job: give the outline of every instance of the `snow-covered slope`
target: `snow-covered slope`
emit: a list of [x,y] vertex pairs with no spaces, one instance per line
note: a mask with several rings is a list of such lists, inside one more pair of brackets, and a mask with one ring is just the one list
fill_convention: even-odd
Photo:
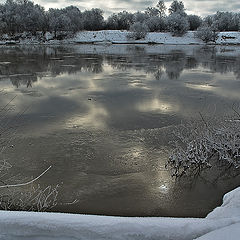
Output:
[[137,218],[98,216],[56,213],[13,212],[5,211],[0,211],[0,240],[11,240],[28,239],[35,240],[55,240],[53,239],[66,240],[80,239],[89,240],[111,239],[122,240],[143,240],[147,239],[167,240],[186,240],[191,239],[206,240],[221,240],[225,239],[238,240],[240,232],[240,187],[224,196],[223,203],[221,207],[215,209],[205,218],[201,219],[193,218],[169,218],[155,217]]
[[218,34],[218,38],[216,42],[218,44],[240,44],[240,32],[221,32]]
[[[206,43],[196,37],[194,31],[189,31],[181,37],[177,36],[172,36],[172,34],[168,32],[165,33],[161,32],[149,32],[144,40],[127,40],[127,36],[129,32],[125,31],[115,30],[106,30],[102,31],[85,31],[77,33],[75,38],[72,38],[73,42],[80,43],[101,43],[105,44],[110,43],[146,43],[164,44],[169,45],[202,45]],[[215,44],[240,44],[240,32],[220,32],[217,40]]]
[[174,37],[169,33],[152,32],[147,34],[146,38],[143,40],[135,40],[135,41],[126,39],[129,32],[125,31],[115,30],[105,30],[103,31],[87,31],[79,32],[73,40],[78,43],[86,43],[93,42],[97,43],[101,42],[105,43],[109,42],[110,43],[146,43],[167,44],[203,44],[203,42],[194,36],[194,32],[190,32],[190,31],[183,36],[181,37]]
[[226,227],[222,228],[219,229],[208,233],[208,234],[203,235],[203,236],[198,238],[197,240],[235,240],[240,239],[240,223],[236,223]]
[[[129,33],[128,31],[114,30],[104,30],[100,31],[82,31],[77,33],[74,37],[70,38],[66,38],[62,40],[53,40],[53,34],[49,33],[45,34],[45,41],[34,36],[26,38],[23,37],[18,40],[19,41],[11,40],[13,38],[5,34],[2,39],[6,39],[0,41],[0,45],[11,44],[42,44],[47,45],[52,44],[54,45],[59,44],[90,43],[106,45],[115,44],[154,44],[177,45],[204,45],[205,43],[201,40],[195,37],[194,31],[189,31],[181,37],[173,36],[168,32],[149,32],[146,37],[142,40],[130,40],[126,37]],[[216,43],[211,44],[240,45],[240,32],[220,32]]]

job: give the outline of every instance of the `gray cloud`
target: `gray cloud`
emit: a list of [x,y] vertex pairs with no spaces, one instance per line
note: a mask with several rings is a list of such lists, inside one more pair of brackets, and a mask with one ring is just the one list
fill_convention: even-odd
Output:
[[[48,3],[58,3],[62,0],[48,0]],[[41,5],[42,5],[42,4],[41,3]],[[44,4],[43,5],[44,7]]]
[[235,12],[240,10],[240,7],[237,0],[230,0],[226,2],[225,0],[214,0],[210,1],[206,0],[186,0],[184,2],[188,12],[194,13],[200,15],[205,16],[209,14],[213,14],[217,11],[233,11]]
[[[147,7],[156,5],[157,0],[124,0],[119,1],[119,0],[98,1],[94,0],[35,0],[34,2],[39,4],[43,6],[47,9],[51,7],[56,8],[67,7],[65,6],[73,5],[78,6],[81,10],[95,8],[102,8],[105,12],[105,17],[113,12],[117,12],[125,10],[131,11],[129,12],[141,11],[147,8]],[[240,3],[236,0],[228,0],[226,3],[226,0],[184,0],[185,8],[186,6],[187,13],[191,14],[195,14],[199,15],[204,16],[215,13],[217,11],[232,11],[236,12],[240,11]],[[171,4],[172,0],[165,0],[167,7]],[[0,3],[4,3],[6,0],[0,0]]]

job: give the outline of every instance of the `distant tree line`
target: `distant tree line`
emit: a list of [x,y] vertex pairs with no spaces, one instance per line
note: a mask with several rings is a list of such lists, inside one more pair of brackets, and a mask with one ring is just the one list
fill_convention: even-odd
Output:
[[80,9],[74,6],[70,6],[63,9],[51,8],[46,12],[43,7],[28,0],[7,0],[4,4],[0,4],[0,33],[14,34],[18,33],[29,32],[35,35],[39,31],[44,33],[48,31],[56,34],[59,31],[75,32],[85,30],[130,30],[134,31],[134,24],[136,29],[143,27],[144,31],[157,32],[169,31],[177,35],[183,34],[189,30],[193,31],[199,28],[205,28],[212,31],[236,31],[240,30],[240,13],[224,12],[218,12],[215,14],[202,18],[196,15],[186,15],[184,4],[182,1],[174,0],[169,7],[168,12],[163,0],[160,0],[155,7],[149,7],[144,11],[132,13],[125,11],[114,13],[105,20],[103,16],[103,10],[96,8],[90,10],[80,11]]

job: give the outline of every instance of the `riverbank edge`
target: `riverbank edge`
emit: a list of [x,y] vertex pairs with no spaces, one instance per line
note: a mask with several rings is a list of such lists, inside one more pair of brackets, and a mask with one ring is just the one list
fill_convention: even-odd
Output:
[[168,32],[149,32],[143,40],[128,40],[129,31],[111,30],[103,30],[101,31],[87,31],[77,32],[73,37],[69,37],[64,36],[62,40],[58,40],[54,39],[54,35],[48,32],[42,37],[40,33],[38,36],[30,36],[25,33],[14,36],[2,35],[0,39],[0,45],[6,46],[13,45],[53,45],[76,44],[88,44],[101,45],[124,44],[132,44],[163,45],[227,45],[240,46],[240,32],[219,32],[216,42],[205,43],[201,40],[196,37],[194,31],[189,31],[182,36],[172,36],[172,34]]

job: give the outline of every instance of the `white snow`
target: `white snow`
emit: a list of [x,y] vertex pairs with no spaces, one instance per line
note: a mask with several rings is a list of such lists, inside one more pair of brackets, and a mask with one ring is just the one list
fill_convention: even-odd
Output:
[[0,240],[17,240],[21,239],[42,240],[55,240],[53,239],[66,240],[78,239],[91,240],[109,239],[118,240],[152,240],[156,239],[161,240],[186,240],[190,239],[207,240],[227,240],[238,240],[240,232],[240,187],[224,196],[222,206],[213,210],[206,218],[179,218],[147,217],[143,218],[135,217],[116,217],[73,214],[55,213],[16,212],[4,211],[0,211]]
[[[112,30],[104,30],[102,31],[88,31],[78,32],[72,40],[76,43],[100,43],[98,42],[107,43],[115,43],[122,44],[126,43],[149,44],[153,43],[157,44],[176,45],[202,45],[206,43],[196,37],[194,31],[189,31],[181,37],[177,36],[172,36],[172,34],[168,32],[149,32],[144,40],[127,40],[128,31]],[[215,44],[229,44],[229,45],[233,44],[235,45],[240,44],[240,32],[220,32],[217,40]]]
[[132,43],[145,44],[149,43],[164,44],[203,44],[203,42],[195,37],[193,32],[187,32],[184,36],[180,37],[176,37],[171,35],[171,33],[153,32],[148,33],[145,39],[143,40],[129,40],[127,39],[128,31],[112,30],[106,30],[102,31],[85,31],[77,33],[76,37],[72,40],[77,43],[88,43],[92,42],[97,43],[97,42],[110,43],[116,43],[120,44],[127,43]]
[[[33,36],[29,38],[25,38],[23,33],[22,38],[18,41],[10,40],[11,38],[7,35],[2,35],[2,39],[6,39],[0,41],[0,45],[11,44],[17,43],[18,44],[39,44],[50,45],[63,44],[86,43],[90,43],[106,45],[115,44],[153,44],[176,45],[204,45],[205,43],[201,40],[195,37],[195,31],[189,31],[181,37],[177,36],[172,36],[171,32],[149,32],[146,37],[142,40],[130,40],[126,37],[129,33],[128,31],[114,30],[103,30],[101,31],[83,31],[76,33],[75,37],[69,38],[62,40],[53,40],[53,34],[49,33],[45,34],[46,41],[44,42],[37,38]],[[217,39],[216,43],[210,43],[217,45],[240,45],[240,32],[220,32]]]
[[223,204],[219,207],[215,208],[212,212],[208,214],[206,218],[211,219],[219,218],[223,216],[226,218],[239,217],[240,215],[240,187],[224,195],[223,200]]
[[218,38],[216,42],[218,44],[240,44],[240,32],[221,32],[218,34]]
[[240,237],[240,223],[236,223],[226,227],[222,228],[219,229],[206,234],[201,237],[197,238],[199,240],[238,240]]

